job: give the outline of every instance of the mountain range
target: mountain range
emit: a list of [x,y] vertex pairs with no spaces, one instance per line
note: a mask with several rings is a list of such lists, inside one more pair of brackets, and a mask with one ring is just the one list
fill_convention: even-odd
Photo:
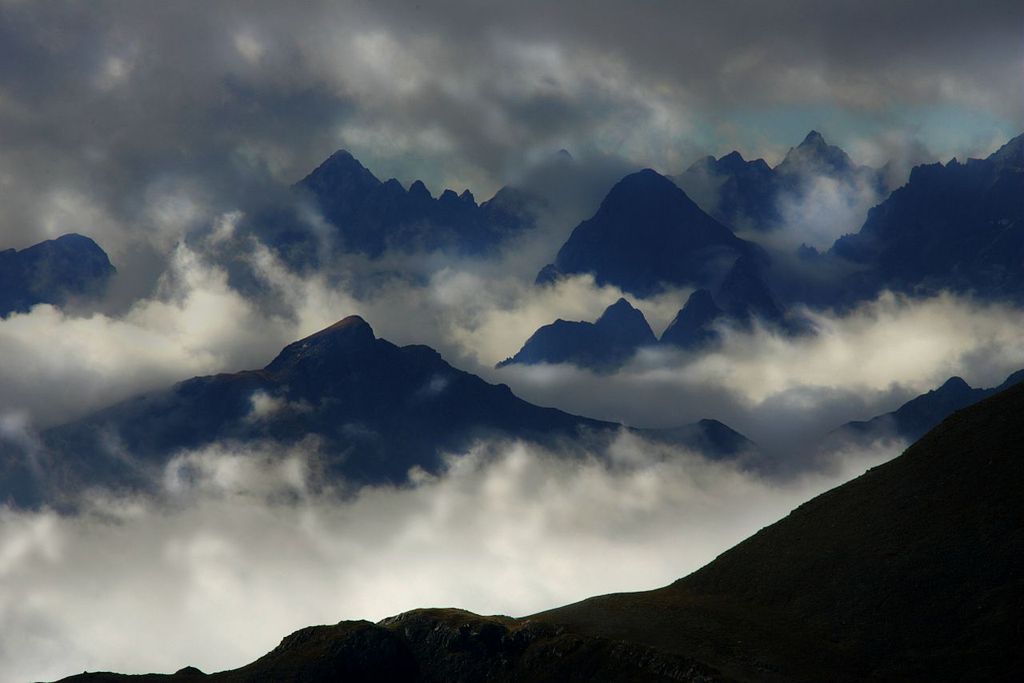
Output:
[[[327,235],[334,250],[378,257],[388,250],[408,251],[441,249],[462,254],[481,255],[490,253],[508,239],[533,227],[540,200],[526,192],[510,187],[503,187],[491,199],[479,204],[468,189],[459,194],[447,188],[435,199],[421,180],[414,181],[407,190],[396,178],[381,181],[346,150],[338,150],[294,186],[294,197],[303,205],[313,208],[329,227]],[[247,225],[247,229],[256,232],[291,263],[300,265],[315,260],[321,237],[308,217],[285,204],[263,208]]]
[[715,218],[735,230],[769,232],[782,227],[784,216],[780,206],[787,200],[798,200],[816,179],[825,178],[849,189],[864,186],[875,188],[881,195],[885,193],[884,173],[879,170],[856,165],[841,148],[829,144],[819,132],[811,130],[798,146],[790,148],[782,161],[773,168],[762,159],[747,161],[737,150],[718,158],[711,156],[700,159],[673,180]]
[[761,273],[761,268],[757,259],[741,256],[729,268],[714,296],[706,289],[695,289],[658,340],[641,311],[622,298],[607,308],[595,322],[557,320],[540,328],[531,335],[518,352],[498,364],[499,368],[515,364],[568,363],[599,372],[610,372],[620,367],[643,348],[661,344],[692,351],[703,349],[719,340],[719,325],[727,325],[739,329],[748,329],[755,321],[781,331],[790,332],[799,330],[799,321],[787,319],[786,313],[776,301]]
[[[614,437],[624,426],[533,405],[515,396],[507,385],[494,385],[448,364],[435,350],[423,345],[398,346],[378,337],[362,318],[352,315],[327,328],[291,344],[262,369],[192,378],[167,389],[135,397],[70,423],[43,431],[39,451],[28,455],[6,441],[0,448],[0,499],[19,505],[56,504],[71,500],[86,487],[96,485],[145,489],[159,481],[159,474],[174,454],[214,443],[270,442],[287,446],[315,436],[327,480],[348,486],[406,482],[412,467],[437,474],[443,466],[445,453],[458,453],[480,439],[518,439],[559,446],[561,452],[572,453]],[[701,451],[709,457],[729,457],[751,449],[752,443],[716,420],[706,420],[669,430],[632,430],[646,437]]]
[[544,267],[537,276],[537,283],[546,284],[568,275],[592,273],[598,285],[613,285],[638,297],[647,297],[667,287],[706,286],[717,285],[738,257],[765,258],[763,251],[756,245],[735,236],[730,229],[704,212],[679,188],[669,179],[648,168],[624,177],[610,190],[593,216],[577,225],[557,253],[554,262]]
[[623,298],[608,307],[595,322],[557,320],[538,329],[515,355],[499,363],[497,367],[504,367],[513,364],[569,363],[599,371],[612,370],[628,360],[642,347],[655,345],[658,341],[642,313]]
[[[1019,513],[1024,500],[1024,461],[1018,456],[1024,435],[1024,386],[1017,385],[952,415],[897,458],[806,503],[686,577],[658,590],[601,596],[527,617],[480,616],[452,608],[416,610],[377,622],[347,622],[304,629],[286,637],[276,649],[245,667],[208,676],[191,667],[172,675],[130,680],[157,681],[376,681],[742,681],[1010,681],[1018,679],[1024,659],[1020,643],[1020,607],[1024,602],[1024,520]],[[96,672],[63,679],[68,683],[129,681],[129,677]]]
[[55,239],[44,241],[21,250],[7,249],[0,252],[0,317],[14,313],[27,311],[34,305],[43,303],[61,306],[72,300],[100,296],[116,271],[105,252],[90,238],[76,234],[67,234]]
[[916,166],[907,183],[870,211],[861,231],[837,239],[830,253],[860,268],[846,283],[851,297],[862,298],[873,296],[881,289],[927,294],[941,290],[969,293],[979,297],[1020,301],[1024,295],[1024,135],[1017,136],[987,158]]
[[985,388],[973,388],[962,378],[953,376],[940,386],[905,403],[893,412],[880,415],[865,421],[850,421],[828,435],[828,442],[852,441],[868,443],[878,439],[895,437],[910,442],[917,440],[951,414],[1024,381],[1024,369],[1012,374],[997,387]]

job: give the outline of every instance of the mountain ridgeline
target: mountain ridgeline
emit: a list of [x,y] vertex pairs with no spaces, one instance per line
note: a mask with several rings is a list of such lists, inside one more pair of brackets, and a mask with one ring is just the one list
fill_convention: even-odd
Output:
[[[597,451],[625,427],[534,405],[515,396],[507,385],[494,385],[448,364],[437,351],[423,345],[398,346],[378,337],[362,318],[354,315],[286,347],[265,368],[189,379],[172,387],[133,398],[42,433],[40,447],[29,454],[13,442],[0,442],[0,500],[18,505],[71,504],[83,489],[96,485],[145,490],[160,482],[160,473],[175,454],[217,443],[274,443],[285,447],[315,436],[326,480],[349,487],[382,483],[405,483],[413,467],[437,474],[444,466],[444,454],[463,452],[480,439],[521,440],[554,447],[569,457],[592,446]],[[701,452],[712,458],[734,456],[753,449],[753,444],[721,423],[707,420],[669,430],[631,430],[643,436]]]
[[859,298],[873,296],[882,289],[920,293],[950,290],[988,299],[1024,300],[1024,135],[1016,137],[987,158],[915,166],[907,183],[870,211],[860,232],[837,239],[830,252],[860,268],[847,285]]
[[501,362],[497,366],[568,363],[602,373],[611,372],[625,364],[641,349],[659,345],[690,351],[699,351],[720,342],[722,326],[748,331],[755,322],[789,333],[799,329],[799,322],[790,318],[776,301],[762,274],[758,260],[743,256],[736,260],[726,274],[714,297],[706,288],[694,291],[663,333],[660,340],[656,338],[642,312],[623,298],[607,308],[595,322],[558,320],[537,330],[517,353]]
[[869,443],[876,440],[895,437],[911,443],[917,440],[951,414],[1024,381],[1024,370],[1019,370],[1008,377],[998,387],[984,388],[973,388],[961,377],[951,377],[942,385],[905,403],[896,410],[864,421],[849,422],[827,436],[829,443],[852,442]]
[[76,234],[67,234],[52,240],[42,242],[21,250],[9,249],[0,251],[0,318],[12,313],[28,311],[33,305],[43,303],[61,306],[77,299],[95,298],[102,295],[110,280],[116,272],[107,255],[91,238]]
[[[293,198],[313,209],[330,226],[326,236],[333,249],[339,252],[353,252],[375,258],[387,251],[443,250],[457,254],[482,255],[491,254],[507,240],[533,227],[539,203],[537,198],[511,187],[504,187],[491,199],[479,204],[468,189],[459,194],[447,188],[436,199],[421,181],[415,181],[407,189],[395,178],[382,182],[347,151],[340,149],[295,185]],[[306,212],[296,211],[286,204],[264,208],[246,226],[272,246],[293,265],[301,265],[316,259],[320,239],[324,238]]]
[[1019,447],[1024,438],[1024,385],[1016,385],[949,417],[899,457],[808,502],[687,577],[654,591],[601,596],[525,618],[482,617],[459,610],[419,609],[378,622],[348,622],[305,629],[285,638],[277,649],[243,668],[207,676],[192,667],[171,675],[136,679],[108,673],[81,674],[64,680],[68,683],[129,681],[277,681],[303,683],[334,681],[679,681],[800,682],[1018,680],[1023,663],[1020,608],[1024,601],[1024,516],[1024,464]]
[[764,258],[764,252],[754,244],[737,238],[730,229],[702,211],[687,195],[667,178],[650,169],[645,169],[621,179],[609,192],[594,215],[578,225],[558,252],[553,263],[543,268],[536,278],[540,284],[550,283],[566,275],[592,273],[598,285],[613,285],[642,298],[657,293],[667,286],[707,286],[718,282],[739,256]]
[[827,179],[838,187],[847,189],[870,188],[883,197],[887,189],[883,171],[856,165],[841,148],[828,144],[820,133],[812,130],[799,145],[790,149],[782,161],[773,168],[762,159],[747,161],[737,150],[717,159],[711,156],[700,159],[673,180],[715,218],[733,229],[765,233],[782,228],[786,217],[782,207],[786,201],[799,201],[818,179]]

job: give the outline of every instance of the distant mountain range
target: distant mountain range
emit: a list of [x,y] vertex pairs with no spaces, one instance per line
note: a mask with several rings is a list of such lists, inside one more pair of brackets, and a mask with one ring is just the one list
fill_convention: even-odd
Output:
[[558,320],[537,330],[517,353],[498,364],[499,368],[514,364],[568,363],[600,372],[613,371],[629,360],[642,348],[663,344],[692,351],[701,349],[719,340],[719,324],[747,330],[755,321],[785,331],[798,330],[798,322],[788,320],[764,279],[757,259],[742,256],[733,263],[718,288],[717,298],[721,306],[707,289],[697,289],[688,299],[658,340],[653,333],[642,312],[621,298],[603,313],[596,322]]
[[864,186],[873,187],[883,196],[886,190],[883,171],[855,164],[841,148],[828,144],[820,133],[812,130],[797,147],[790,148],[783,160],[773,169],[762,159],[747,161],[736,150],[720,158],[709,156],[696,162],[673,180],[715,218],[735,230],[753,230],[759,232],[769,232],[781,227],[784,217],[780,207],[783,201],[800,199],[815,179],[825,177],[849,188]]
[[647,297],[660,291],[666,286],[716,286],[739,257],[745,255],[752,259],[765,259],[763,251],[756,245],[736,237],[730,229],[701,210],[686,194],[667,178],[648,168],[624,177],[609,192],[594,215],[578,225],[558,252],[554,262],[543,268],[536,278],[538,283],[547,284],[567,275],[592,273],[598,285],[613,285],[636,296]]
[[[516,397],[506,385],[493,385],[472,374],[453,368],[432,348],[416,345],[400,347],[376,337],[366,321],[353,315],[287,347],[263,369],[193,378],[166,390],[135,397],[71,423],[49,429],[41,435],[42,448],[28,457],[9,442],[0,448],[0,499],[24,505],[71,500],[85,486],[98,484],[144,488],[152,484],[173,454],[216,442],[241,443],[263,441],[292,445],[312,435],[320,440],[323,469],[330,480],[356,486],[369,483],[406,482],[411,467],[439,473],[445,452],[458,452],[480,438],[521,439],[560,447],[569,454],[612,438],[623,426],[536,406]],[[632,430],[647,437],[701,451],[709,457],[729,457],[752,448],[750,441],[716,421],[709,420],[670,430]]]
[[[728,312],[733,297],[762,320],[780,320],[784,311],[767,284],[775,280],[787,283],[782,304],[808,303],[818,306],[845,306],[874,297],[884,289],[919,294],[950,290],[989,299],[1024,300],[1024,144],[1024,135],[1016,137],[988,158],[914,167],[908,182],[871,210],[859,232],[838,238],[825,255],[804,245],[793,262],[770,264],[765,251],[754,242],[738,238],[732,228],[752,229],[752,234],[772,232],[787,218],[779,212],[780,198],[800,195],[814,179],[824,177],[836,182],[839,192],[868,186],[885,197],[884,171],[855,165],[841,149],[829,144],[814,130],[773,169],[762,160],[747,162],[737,153],[701,160],[676,180],[677,184],[649,169],[626,176],[613,187],[593,216],[576,226],[555,257],[536,277],[542,285],[568,275],[590,273],[599,285],[613,285],[637,297],[648,297],[667,288],[693,287],[713,292],[716,305]],[[702,197],[711,214],[704,211],[692,197]],[[749,314],[732,310],[731,314],[741,319]]]
[[881,288],[922,294],[946,289],[987,298],[1024,299],[1024,134],[1015,138],[987,158],[919,166],[912,170],[909,181],[871,211],[860,232],[837,239],[830,253],[861,268],[846,284],[853,298],[873,297]]
[[[326,236],[334,249],[341,252],[354,252],[377,258],[389,249],[401,252],[442,249],[453,253],[479,255],[491,253],[508,239],[534,226],[539,199],[515,188],[503,187],[490,200],[478,204],[469,189],[458,194],[447,188],[435,199],[421,181],[415,181],[407,189],[395,178],[382,182],[347,151],[338,150],[294,186],[295,198],[316,210],[330,228]],[[290,206],[272,206],[259,211],[245,228],[258,234],[294,265],[304,265],[315,260],[323,234],[319,234],[308,217],[303,218]]]
[[[347,622],[304,629],[285,638],[275,650],[244,668],[207,676],[192,667],[151,681],[275,681],[305,683],[336,681],[671,681],[846,682],[863,681],[1016,681],[1024,664],[1024,651],[1020,647],[1020,607],[1024,602],[1024,516],[1024,461],[1019,454],[1024,435],[1024,386],[1018,385],[952,415],[899,457],[804,504],[691,575],[655,591],[601,596],[525,618],[482,617],[459,610],[416,610],[378,622]],[[68,683],[108,683],[132,680],[125,676],[97,673],[63,679]]]
[[894,437],[910,442],[916,441],[954,412],[972,405],[986,398],[1016,385],[1024,380],[1024,369],[1011,374],[1000,386],[989,388],[973,388],[960,377],[951,377],[941,386],[911,400],[892,412],[877,416],[867,421],[855,421],[847,423],[827,436],[829,442],[851,441],[870,442],[881,438]]
[[42,303],[62,305],[74,299],[95,297],[101,294],[116,271],[105,252],[90,238],[76,234],[67,234],[52,240],[47,240],[21,250],[7,249],[0,252],[0,317],[29,310],[33,305]]
[[513,364],[569,363],[599,371],[612,370],[628,360],[642,347],[655,345],[657,340],[642,312],[632,306],[624,299],[620,298],[616,303],[609,306],[595,322],[557,320],[538,329],[515,355],[499,363],[498,368]]

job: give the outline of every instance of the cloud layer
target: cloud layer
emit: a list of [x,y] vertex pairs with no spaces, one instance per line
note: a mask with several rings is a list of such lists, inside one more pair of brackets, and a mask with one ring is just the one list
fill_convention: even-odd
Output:
[[377,619],[415,607],[452,605],[486,613],[526,614],[600,593],[651,588],[679,578],[810,497],[897,453],[893,447],[840,455],[827,471],[782,482],[765,480],[732,466],[623,436],[606,451],[578,461],[518,443],[481,444],[469,453],[453,456],[444,475],[419,476],[410,488],[370,488],[344,500],[318,485],[315,443],[281,453],[270,447],[243,450],[223,444],[181,455],[166,467],[161,494],[155,499],[123,499],[92,491],[87,497],[87,512],[75,517],[0,509],[0,682],[51,679],[84,670],[173,671],[189,663],[208,671],[238,666],[270,650],[287,632],[311,624],[361,618]]

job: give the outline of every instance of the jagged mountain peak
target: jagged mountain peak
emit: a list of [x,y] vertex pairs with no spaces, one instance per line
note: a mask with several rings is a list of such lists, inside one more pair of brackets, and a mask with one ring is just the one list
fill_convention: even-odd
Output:
[[827,147],[828,145],[821,133],[816,130],[812,129],[805,137],[798,147],[813,147],[820,148]]
[[376,337],[370,325],[359,315],[350,315],[326,328],[286,346],[272,362],[265,367],[266,372],[277,373],[293,370],[296,366],[314,362],[318,364],[328,363],[332,356],[339,356],[365,352],[373,348]]
[[831,175],[850,173],[855,170],[856,166],[844,150],[837,146],[828,144],[824,137],[816,130],[811,130],[797,147],[791,148],[775,170],[783,174],[794,175],[809,173],[823,173]]

